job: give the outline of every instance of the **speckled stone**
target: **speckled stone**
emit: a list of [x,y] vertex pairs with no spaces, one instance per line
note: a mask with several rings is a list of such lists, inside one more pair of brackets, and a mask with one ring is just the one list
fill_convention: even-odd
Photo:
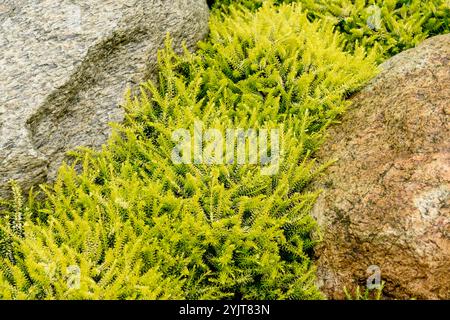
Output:
[[162,48],[167,33],[171,34],[175,47],[180,49],[183,40],[191,50],[208,32],[208,8],[205,0],[57,0],[0,0],[0,197],[8,194],[8,180],[17,179],[24,188],[55,177],[56,172],[67,151],[79,146],[100,147],[110,134],[108,123],[122,121],[123,112],[120,106],[125,89],[155,75],[157,50]]
[[344,286],[351,291],[359,285],[365,287],[366,281],[377,267],[385,284],[384,293],[387,298],[450,299],[450,61],[450,34],[430,38],[416,48],[408,50],[390,59],[382,65],[382,72],[363,90],[352,99],[353,105],[343,118],[342,123],[331,128],[330,138],[323,146],[318,156],[322,160],[339,159],[316,185],[324,190],[312,212],[322,229],[323,240],[316,250],[319,285],[329,298],[344,298]]

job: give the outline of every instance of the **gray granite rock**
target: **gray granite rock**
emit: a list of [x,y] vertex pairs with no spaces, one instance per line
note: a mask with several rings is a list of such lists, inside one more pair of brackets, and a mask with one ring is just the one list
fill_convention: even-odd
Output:
[[166,34],[170,33],[176,48],[181,48],[183,40],[191,50],[207,33],[208,8],[205,0],[39,0],[0,0],[0,197],[8,194],[8,180],[15,179],[25,188],[43,181],[53,179],[66,152],[78,146],[98,147],[105,142],[110,132],[108,123],[121,121],[124,115],[120,105],[125,89],[155,74],[157,50],[163,47]]

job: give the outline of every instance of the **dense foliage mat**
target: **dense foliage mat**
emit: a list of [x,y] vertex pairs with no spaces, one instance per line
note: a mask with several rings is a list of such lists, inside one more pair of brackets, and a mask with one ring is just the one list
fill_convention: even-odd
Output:
[[[322,168],[317,166],[311,156],[321,143],[325,129],[347,106],[346,98],[376,73],[375,58],[356,45],[351,53],[344,51],[345,39],[334,28],[333,22],[326,19],[310,20],[299,4],[277,6],[268,5],[257,11],[229,8],[226,15],[215,12],[211,18],[209,39],[200,45],[197,53],[176,55],[169,46],[160,55],[160,74],[158,83],[143,83],[139,96],[129,94],[126,105],[127,115],[125,123],[114,125],[114,135],[102,151],[81,150],[74,153],[75,163],[61,167],[57,183],[45,188],[45,200],[34,200],[32,195],[25,204],[16,186],[15,199],[1,215],[0,248],[0,298],[37,299],[217,299],[228,298],[251,299],[314,299],[322,297],[314,284],[314,267],[310,257],[316,223],[308,214],[318,194],[305,189]],[[193,132],[195,120],[224,133],[227,128],[279,129],[282,133],[280,168],[272,175],[263,175],[259,165],[242,165],[174,164],[170,158],[175,143],[171,140],[173,131],[183,128]]]
[[[364,46],[367,50],[375,49],[379,56],[379,62],[402,51],[414,47],[428,37],[450,32],[450,0],[431,0],[427,1],[419,0],[274,0],[275,3],[300,3],[305,11],[307,11],[309,20],[322,19],[330,19],[338,31],[342,33],[347,41],[346,50],[353,51],[358,44]],[[264,2],[274,2],[270,0],[210,0],[210,4],[213,8],[224,11],[228,11],[228,6],[232,4],[238,4],[252,10],[256,10],[262,6]]]

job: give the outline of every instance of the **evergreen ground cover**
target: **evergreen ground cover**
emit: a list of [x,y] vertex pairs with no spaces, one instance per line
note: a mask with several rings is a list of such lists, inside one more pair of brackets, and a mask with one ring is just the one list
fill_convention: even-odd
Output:
[[[377,62],[435,33],[448,31],[448,10],[442,1],[430,1],[424,6],[413,0],[405,10],[400,4],[406,1],[383,1],[382,14],[392,15],[393,29],[383,22],[382,35],[367,27],[366,10],[369,3],[362,1],[333,1],[327,7],[323,1],[277,4],[243,0],[237,6],[224,1],[214,3],[210,23],[210,34],[195,53],[174,54],[169,37],[165,48],[159,55],[159,81],[142,83],[139,95],[127,93],[126,120],[121,124],[114,124],[113,136],[100,152],[82,148],[72,153],[73,161],[61,167],[56,183],[42,187],[43,197],[36,198],[33,192],[25,200],[17,186],[13,183],[14,199],[3,203],[0,227],[0,298],[29,299],[318,299],[323,297],[315,285],[315,270],[311,255],[317,237],[311,235],[317,231],[315,220],[308,214],[320,192],[309,191],[308,186],[325,167],[315,164],[314,153],[326,136],[326,128],[338,119],[348,105],[346,98],[361,87],[377,73]],[[227,128],[278,129],[282,132],[280,164],[274,175],[262,175],[260,165],[190,163],[174,164],[172,133],[181,128],[193,133],[196,120],[225,135]],[[415,21],[402,12],[412,7],[415,13],[426,9],[436,21],[428,19],[417,27],[417,34],[412,35],[406,27]],[[336,18],[344,11],[348,13],[346,19]]]
[[[362,45],[368,50],[376,50],[379,56],[378,62],[415,46],[428,37],[440,34],[450,33],[450,2],[446,0],[433,0],[429,1],[417,0],[275,0],[275,4],[299,2],[311,21],[318,19],[329,19],[335,27],[344,37],[346,41],[345,49],[352,52],[358,45]],[[249,10],[258,10],[265,2],[269,2],[273,0],[210,0],[209,2],[212,8],[218,11],[227,11],[230,5],[240,5]]]

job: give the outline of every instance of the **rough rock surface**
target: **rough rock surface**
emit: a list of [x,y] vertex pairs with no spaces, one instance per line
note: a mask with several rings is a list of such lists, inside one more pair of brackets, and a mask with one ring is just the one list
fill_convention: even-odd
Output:
[[328,140],[318,156],[323,160],[338,159],[318,184],[324,191],[312,212],[322,229],[323,241],[317,250],[319,285],[329,298],[344,299],[343,288],[354,289],[357,285],[365,287],[368,267],[372,265],[378,266],[381,273],[381,280],[385,282],[384,294],[387,298],[450,299],[450,34],[430,38],[416,48],[403,52],[383,64],[381,73],[364,89],[353,98],[354,104],[342,119],[342,123],[333,127]]
[[123,112],[119,105],[126,89],[155,74],[157,50],[163,47],[166,34],[170,32],[175,47],[180,49],[183,40],[191,50],[206,34],[208,27],[208,8],[205,0],[62,0],[58,1],[6,0],[0,1],[0,197],[7,194],[9,179],[16,179],[26,188],[32,185],[54,177],[66,151],[79,146],[97,147],[104,143],[110,133],[108,122],[121,121]]

